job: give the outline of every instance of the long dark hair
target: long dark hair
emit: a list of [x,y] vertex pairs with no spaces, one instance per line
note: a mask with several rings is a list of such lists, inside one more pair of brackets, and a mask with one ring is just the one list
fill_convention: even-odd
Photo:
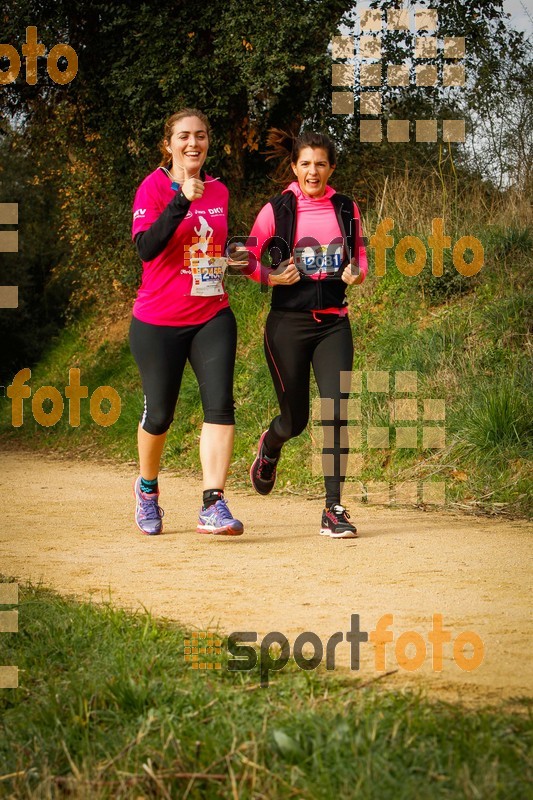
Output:
[[286,131],[276,128],[270,128],[267,133],[267,142],[266,160],[276,159],[280,161],[274,177],[276,182],[285,184],[293,178],[293,174],[291,170],[291,164],[296,164],[302,149],[306,147],[321,148],[326,151],[330,166],[336,166],[336,157],[335,146],[328,135],[311,131],[305,131],[296,136]]

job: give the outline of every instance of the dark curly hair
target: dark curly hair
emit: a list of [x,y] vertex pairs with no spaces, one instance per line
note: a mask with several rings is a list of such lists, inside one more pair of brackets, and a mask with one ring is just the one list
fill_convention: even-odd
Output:
[[277,128],[270,128],[267,133],[267,143],[266,160],[279,159],[280,163],[276,171],[275,180],[280,183],[287,183],[292,177],[290,165],[297,163],[301,150],[306,147],[321,148],[326,151],[330,166],[336,166],[336,157],[335,146],[328,135],[311,131],[305,131],[297,136]]

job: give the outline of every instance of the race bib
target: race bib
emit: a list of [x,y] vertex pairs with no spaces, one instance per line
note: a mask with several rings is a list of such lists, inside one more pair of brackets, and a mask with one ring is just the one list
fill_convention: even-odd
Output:
[[196,296],[215,296],[224,294],[222,282],[227,265],[227,259],[222,257],[194,257],[190,259],[192,278],[192,284],[191,295]]
[[342,244],[334,245],[319,245],[300,247],[294,248],[294,263],[298,270],[307,275],[332,275],[339,269],[342,263]]

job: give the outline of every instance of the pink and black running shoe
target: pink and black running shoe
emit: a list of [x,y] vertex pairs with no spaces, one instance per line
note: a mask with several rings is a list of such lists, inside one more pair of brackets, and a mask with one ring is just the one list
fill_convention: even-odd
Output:
[[328,508],[324,509],[322,516],[320,535],[328,536],[332,538],[357,538],[358,536],[356,527],[349,522],[350,516],[345,507],[339,504],[335,504]]
[[273,458],[266,456],[263,446],[263,442],[267,432],[266,430],[259,439],[257,456],[252,465],[250,471],[250,479],[255,490],[260,494],[264,496],[269,494],[274,487],[276,479],[276,473],[279,457]]

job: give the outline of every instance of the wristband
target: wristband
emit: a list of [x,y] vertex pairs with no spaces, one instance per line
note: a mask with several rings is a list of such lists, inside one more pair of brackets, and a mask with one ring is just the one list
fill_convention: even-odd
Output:
[[191,201],[185,196],[182,190],[180,190],[175,196],[174,200],[178,205],[183,207],[186,206],[190,205]]

